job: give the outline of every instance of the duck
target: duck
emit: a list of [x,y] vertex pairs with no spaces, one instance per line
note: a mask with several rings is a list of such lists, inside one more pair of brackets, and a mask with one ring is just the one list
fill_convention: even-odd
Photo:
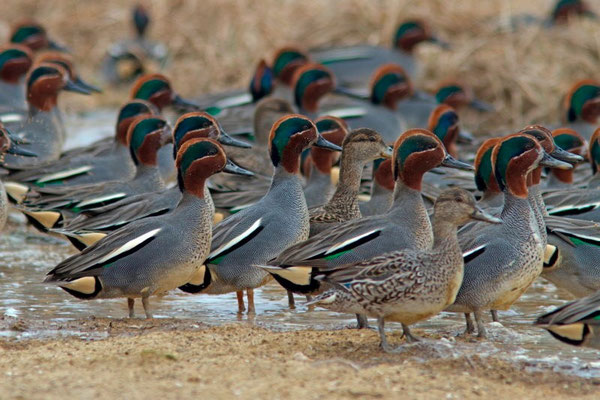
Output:
[[272,127],[269,139],[269,153],[275,170],[270,189],[260,201],[226,218],[214,227],[210,254],[204,261],[205,268],[205,278],[190,282],[181,288],[184,292],[193,293],[220,294],[236,291],[238,302],[238,310],[241,314],[245,309],[242,290],[247,290],[248,312],[255,313],[253,290],[265,284],[271,279],[269,274],[256,265],[264,264],[290,246],[308,238],[309,230],[309,215],[304,196],[300,174],[300,158],[303,151],[313,145],[341,152],[341,148],[325,140],[319,133],[313,121],[303,115],[293,114],[280,118]]
[[[176,208],[181,198],[181,192],[177,186],[174,186],[157,191],[129,196],[118,201],[79,215],[68,221],[64,221],[60,228],[51,231],[64,235],[76,248],[80,250],[94,243],[113,231],[133,221],[169,212]],[[222,145],[239,145],[220,130],[218,122],[211,116],[204,112],[190,112],[178,117],[172,132],[175,152],[188,140],[198,137],[204,137],[216,140]],[[252,172],[238,166],[228,157],[224,172],[241,175],[252,175]],[[213,205],[209,190],[204,196]]]
[[[438,166],[453,168],[472,169],[470,165],[456,160],[447,153],[440,139],[431,132],[424,129],[412,129],[401,134],[394,144],[392,159],[392,168],[395,181],[394,203],[386,213],[365,218],[347,221],[313,236],[309,239],[290,247],[261,267],[273,275],[276,281],[286,289],[296,293],[312,295],[320,293],[322,289],[320,283],[312,278],[313,267],[321,266],[331,267],[364,261],[387,252],[408,248],[419,249],[430,249],[433,242],[433,235],[428,213],[421,195],[421,186],[423,175],[428,171]],[[365,327],[366,322],[365,318],[359,318],[359,327]],[[404,334],[411,336],[407,326]]]
[[[314,207],[323,205],[327,203],[335,190],[335,186],[332,180],[332,168],[339,160],[339,153],[315,147],[312,147],[309,152],[303,163],[302,173],[306,176],[306,184],[304,188],[304,195],[309,209]],[[326,140],[341,147],[344,140],[349,133],[348,126],[345,121],[339,118],[331,116],[322,116],[315,120],[315,124],[319,132]]]
[[438,314],[454,301],[462,282],[464,265],[462,254],[458,241],[457,228],[470,220],[478,220],[500,225],[501,220],[490,215],[477,206],[474,196],[464,189],[452,188],[442,192],[435,202],[432,220],[434,236],[433,246],[429,249],[406,249],[390,252],[359,263],[332,267],[316,267],[315,278],[328,283],[330,288],[309,303],[340,312],[363,313],[377,318],[380,346],[387,354],[401,351],[402,347],[394,348],[387,342],[385,331],[385,321],[396,321],[408,326]]
[[150,21],[150,16],[146,7],[140,4],[136,4],[132,10],[132,20],[135,33],[135,37],[130,39],[122,40],[116,43],[111,44],[102,62],[102,74],[105,80],[109,83],[115,85],[131,82],[141,75],[150,70],[160,69],[164,67],[168,60],[168,47],[162,43],[151,40],[147,38],[147,32]]
[[61,113],[57,106],[58,95],[63,90],[88,95],[89,91],[80,87],[70,80],[68,73],[62,66],[51,63],[41,63],[34,67],[29,73],[26,79],[26,88],[28,107],[28,111],[19,114],[18,118],[7,121],[3,120],[8,129],[21,140],[27,142],[27,149],[33,152],[38,156],[27,159],[13,156],[9,154],[5,157],[4,164],[5,168],[14,169],[24,166],[32,166],[55,160],[60,157],[65,134]]
[[[558,128],[551,132],[556,146],[570,153],[582,156],[586,155],[587,149],[587,144],[584,138],[574,130],[569,128]],[[575,164],[572,169],[568,169],[568,170],[555,168],[550,170],[550,172],[546,181],[546,188],[551,189],[561,189],[570,188],[574,182],[574,174],[578,164]]]
[[25,46],[14,44],[0,47],[0,79],[0,119],[5,120],[9,119],[5,115],[15,111],[23,112],[27,109],[26,94],[24,86],[25,78],[33,63],[33,56],[31,50]]
[[133,318],[135,299],[140,297],[147,318],[152,318],[149,300],[150,296],[163,294],[184,284],[203,272],[198,260],[204,260],[209,254],[212,234],[213,209],[205,197],[205,182],[209,177],[225,169],[227,158],[222,148],[214,139],[196,138],[188,141],[179,150],[177,155],[178,185],[183,197],[174,211],[168,213],[139,220],[122,227],[83,251],[64,260],[47,273],[44,282],[56,285],[78,299],[87,300],[103,298],[127,298],[129,317]]
[[64,52],[69,52],[68,48],[49,37],[45,28],[38,22],[34,20],[23,20],[14,25],[10,34],[9,35],[9,42],[15,44],[19,44],[27,47],[34,52],[45,49],[57,50]]
[[367,163],[371,162],[381,157],[386,158],[391,158],[392,150],[384,141],[382,137],[376,131],[366,128],[360,128],[352,131],[346,136],[342,144],[342,152],[340,162],[340,171],[339,180],[336,190],[331,198],[326,204],[309,209],[310,237],[340,223],[362,217],[360,211],[358,198],[360,187],[362,172]]
[[108,204],[136,194],[158,190],[165,186],[160,176],[157,165],[158,151],[167,143],[172,142],[172,135],[171,130],[166,120],[158,116],[143,115],[136,118],[129,127],[127,137],[131,156],[136,167],[136,172],[133,178],[127,181],[112,181],[101,184],[89,184],[65,187],[40,187],[26,196],[20,209],[34,226],[43,231],[54,227],[70,214],[76,214]]
[[600,323],[597,317],[600,306],[600,290],[592,295],[569,302],[537,318],[534,324],[545,329],[556,339],[573,346],[587,347],[600,349]]
[[[482,310],[504,310],[510,307],[542,272],[545,247],[537,216],[532,205],[527,183],[530,173],[539,166],[555,167],[560,165],[571,166],[549,156],[534,137],[522,132],[504,137],[494,146],[491,157],[494,175],[498,184],[504,195],[504,205],[500,217],[504,223],[497,226],[486,226],[459,236],[464,259],[464,278],[455,300],[446,310],[453,312],[474,313],[479,337],[486,338],[487,334],[482,318]],[[472,329],[467,320],[467,332]]]
[[409,19],[399,25],[394,34],[392,48],[369,45],[360,45],[319,49],[310,50],[308,54],[310,58],[328,67],[339,80],[339,86],[349,89],[361,88],[367,82],[375,70],[382,65],[392,63],[400,65],[412,78],[416,78],[418,66],[413,53],[418,45],[424,42],[439,44],[443,48],[448,48],[447,44],[432,34],[431,29],[424,21],[416,19]]
[[55,63],[65,68],[69,75],[69,79],[77,86],[92,93],[102,93],[102,89],[86,82],[81,77],[76,71],[73,58],[70,54],[63,52],[46,50],[36,57],[36,63]]
[[597,126],[598,118],[600,115],[600,109],[597,105],[600,101],[600,82],[590,79],[585,79],[577,82],[572,86],[563,98],[561,105],[562,114],[561,116],[563,127],[571,128],[581,135],[585,139],[589,141]]

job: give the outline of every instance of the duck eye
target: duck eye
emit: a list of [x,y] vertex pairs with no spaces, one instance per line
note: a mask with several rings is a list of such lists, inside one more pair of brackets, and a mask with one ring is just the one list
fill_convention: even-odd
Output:
[[456,202],[460,203],[464,202],[463,201],[462,197],[456,197],[455,200]]

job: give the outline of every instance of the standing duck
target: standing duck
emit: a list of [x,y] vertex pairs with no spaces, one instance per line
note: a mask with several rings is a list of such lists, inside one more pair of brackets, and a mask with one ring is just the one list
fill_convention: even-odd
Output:
[[202,269],[198,261],[206,258],[210,249],[213,214],[212,207],[205,197],[205,182],[210,176],[223,170],[227,161],[225,153],[219,144],[211,139],[197,138],[189,141],[182,146],[177,155],[178,185],[182,193],[182,198],[176,209],[169,213],[136,221],[112,233],[92,246],[60,263],[47,274],[45,282],[54,283],[75,297],[85,299],[126,297],[128,301],[129,316],[134,317],[134,299],[141,297],[147,319],[153,317],[148,303],[150,296],[165,293],[191,280]]
[[384,328],[385,320],[401,322],[404,327],[436,315],[453,302],[461,285],[464,264],[457,236],[457,227],[473,219],[497,224],[502,221],[486,213],[478,207],[472,194],[459,188],[443,191],[435,203],[432,221],[434,236],[432,249],[406,249],[387,253],[360,263],[333,267],[316,268],[315,278],[328,283],[331,288],[310,302],[332,310],[342,312],[363,313],[377,318],[381,349],[388,353],[399,352],[400,348],[394,349],[387,342]]
[[242,293],[246,289],[248,296],[248,312],[254,313],[253,289],[261,286],[270,280],[270,275],[257,266],[265,264],[288,247],[307,238],[309,233],[309,217],[299,172],[301,155],[303,151],[313,145],[338,151],[342,149],[328,142],[320,136],[314,123],[306,117],[297,114],[293,114],[282,118],[273,125],[270,136],[269,152],[275,170],[270,190],[260,201],[225,219],[214,227],[211,252],[204,262],[206,266],[204,278],[192,282],[180,288],[186,292],[197,293],[218,294],[236,291],[238,298],[238,308],[241,313],[245,308]]

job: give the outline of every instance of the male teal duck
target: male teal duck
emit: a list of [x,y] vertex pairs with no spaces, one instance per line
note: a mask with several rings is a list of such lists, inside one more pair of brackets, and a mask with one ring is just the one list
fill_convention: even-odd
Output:
[[571,128],[581,135],[584,139],[589,140],[597,127],[598,118],[600,117],[600,108],[598,105],[600,102],[600,82],[590,79],[586,79],[577,82],[573,85],[564,97],[561,104],[562,118],[565,127]]
[[[313,266],[336,266],[364,261],[381,254],[405,248],[422,249],[429,249],[433,242],[430,220],[421,195],[421,186],[423,175],[428,171],[438,166],[471,169],[470,165],[457,161],[447,153],[441,141],[431,132],[421,129],[405,131],[395,142],[392,159],[393,174],[396,182],[393,206],[384,214],[345,222],[313,236],[309,239],[288,248],[267,264],[261,264],[285,288],[295,293],[308,294],[318,294],[322,289],[320,283],[312,278]],[[363,319],[359,324],[365,324]]]
[[600,350],[600,292],[597,292],[592,295],[565,304],[554,310],[539,317],[534,324],[540,326],[545,329],[555,338],[570,345],[595,348]]
[[[175,186],[158,191],[129,196],[113,203],[87,212],[63,223],[60,229],[52,231],[65,235],[76,248],[82,249],[98,241],[110,232],[136,220],[167,213],[176,208],[181,198],[181,191]],[[174,147],[176,151],[187,141],[194,138],[204,137],[216,140],[222,144],[228,144],[235,145],[235,142],[230,142],[228,136],[221,131],[217,121],[207,113],[201,112],[191,112],[183,115],[178,118],[173,129],[173,137]],[[234,174],[251,175],[251,172],[239,167],[228,158],[227,163],[223,171]],[[209,191],[204,197],[212,204],[212,200]]]
[[[312,147],[308,155],[303,162],[302,172],[307,178],[306,186],[304,188],[304,193],[307,205],[310,208],[323,205],[327,203],[331,197],[335,189],[335,185],[332,181],[332,168],[339,160],[339,153],[337,152],[316,147]],[[314,121],[319,132],[326,140],[339,146],[341,146],[348,133],[348,126],[342,119],[330,116],[323,116]]]
[[57,64],[65,68],[69,75],[69,79],[76,85],[85,90],[92,92],[101,93],[101,89],[84,81],[77,72],[74,64],[73,57],[68,53],[56,51],[45,51],[35,58],[36,64],[43,63],[52,63]]
[[138,117],[131,124],[128,130],[128,140],[131,156],[136,167],[136,174],[129,181],[112,181],[99,184],[91,184],[63,187],[39,187],[33,192],[28,193],[21,208],[31,223],[39,229],[44,230],[53,227],[68,214],[72,213],[76,214],[108,204],[139,193],[150,192],[162,188],[164,184],[160,177],[157,164],[158,152],[165,144],[172,141],[171,129],[162,117],[145,115]]
[[34,51],[46,49],[51,49],[65,52],[69,52],[67,48],[53,40],[49,37],[45,28],[39,23],[33,20],[24,20],[14,25],[9,36],[10,43],[23,45]]
[[561,163],[545,153],[543,148],[535,138],[523,133],[518,133],[504,138],[494,146],[491,157],[495,178],[504,193],[504,203],[501,217],[503,224],[495,227],[487,226],[467,232],[459,237],[465,262],[464,279],[455,301],[447,310],[455,312],[474,313],[480,337],[486,337],[486,331],[482,319],[481,312],[485,310],[504,310],[510,307],[542,272],[545,245],[534,208],[530,202],[527,182],[529,174],[539,166],[555,167]]
[[148,303],[150,296],[164,293],[186,283],[203,270],[198,261],[207,258],[210,248],[212,229],[213,209],[205,197],[205,182],[209,177],[225,168],[227,158],[221,146],[211,139],[197,138],[185,143],[178,152],[176,164],[178,168],[178,185],[183,195],[176,209],[169,213],[133,222],[118,230],[81,252],[61,262],[47,274],[45,282],[54,283],[75,297],[86,300],[100,298],[127,297],[130,317],[134,317],[134,300],[141,297],[147,319],[153,317]]
[[401,348],[393,349],[387,342],[384,327],[385,321],[401,322],[405,327],[438,314],[454,301],[462,282],[464,263],[457,236],[457,227],[473,219],[498,224],[501,220],[490,215],[478,207],[472,194],[460,188],[444,190],[435,202],[432,220],[434,239],[432,249],[406,249],[387,253],[359,263],[332,267],[318,267],[314,273],[316,279],[328,283],[331,288],[310,302],[335,311],[342,312],[363,313],[377,318],[381,348],[386,352],[396,352]]
[[360,187],[362,172],[367,163],[371,162],[381,157],[392,158],[392,149],[384,142],[382,137],[376,131],[366,128],[360,128],[352,131],[347,135],[342,144],[342,152],[340,162],[340,172],[338,185],[333,195],[326,204],[309,209],[310,231],[310,237],[340,223],[361,218],[358,198]]
[[57,106],[58,96],[61,90],[73,91],[78,93],[89,94],[88,91],[74,84],[69,78],[68,72],[61,66],[55,64],[43,63],[38,65],[30,71],[26,79],[26,84],[28,111],[21,113],[20,117],[4,123],[8,129],[21,140],[27,142],[27,149],[37,154],[37,156],[29,159],[19,158],[8,154],[3,164],[8,168],[18,168],[22,166],[31,166],[58,159],[60,155],[65,134],[60,111]]
[[155,70],[164,67],[168,59],[168,48],[162,43],[153,41],[147,38],[147,30],[150,23],[150,16],[146,8],[140,4],[136,4],[132,10],[132,22],[135,33],[135,37],[130,39],[122,40],[110,46],[103,61],[101,70],[105,80],[112,84],[128,83],[150,70]]
[[28,47],[15,44],[10,45],[6,45],[0,48],[0,119],[7,120],[7,114],[16,110],[22,112],[27,110],[27,105],[24,86],[25,78],[27,73],[33,65],[33,57],[31,51]]
[[405,21],[399,25],[394,34],[392,48],[368,45],[359,45],[334,48],[316,49],[309,52],[310,58],[330,68],[339,80],[339,86],[350,89],[362,88],[378,67],[385,64],[392,63],[400,65],[407,71],[408,75],[414,78],[417,74],[417,64],[413,54],[415,48],[421,43],[426,42],[437,43],[446,49],[447,45],[431,33],[430,29],[425,22],[413,19]]
[[340,151],[340,147],[330,143],[320,136],[314,123],[306,117],[296,114],[292,114],[277,121],[271,129],[269,151],[275,169],[270,190],[261,200],[218,223],[214,228],[211,252],[204,262],[206,266],[204,278],[191,282],[180,289],[194,293],[220,294],[235,291],[238,295],[238,306],[240,312],[244,310],[242,291],[246,289],[248,296],[248,312],[254,312],[253,289],[263,285],[270,280],[270,275],[257,266],[266,264],[268,260],[278,255],[286,248],[307,238],[309,233],[309,217],[299,172],[300,166],[300,157],[303,151],[313,145]]

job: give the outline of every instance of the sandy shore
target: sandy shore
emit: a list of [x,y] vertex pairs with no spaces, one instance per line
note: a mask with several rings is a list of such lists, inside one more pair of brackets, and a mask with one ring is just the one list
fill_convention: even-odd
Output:
[[[399,398],[422,399],[481,398],[502,394],[503,398],[533,399],[546,397],[556,399],[596,399],[600,380],[578,378],[551,372],[529,372],[526,366],[489,357],[447,356],[432,337],[424,344],[406,346],[402,354],[388,355],[378,349],[376,331],[358,330],[276,332],[246,323],[209,327],[190,320],[161,319],[153,320],[82,319],[53,327],[62,330],[77,330],[107,337],[98,341],[72,337],[47,340],[0,340],[0,399],[66,398],[115,398],[144,399],[155,398],[256,399],[317,398],[340,399]],[[14,330],[28,330],[28,322],[16,322],[10,327]],[[390,336],[395,343],[403,342],[397,331]],[[458,341],[476,341],[471,338],[462,338]]]

